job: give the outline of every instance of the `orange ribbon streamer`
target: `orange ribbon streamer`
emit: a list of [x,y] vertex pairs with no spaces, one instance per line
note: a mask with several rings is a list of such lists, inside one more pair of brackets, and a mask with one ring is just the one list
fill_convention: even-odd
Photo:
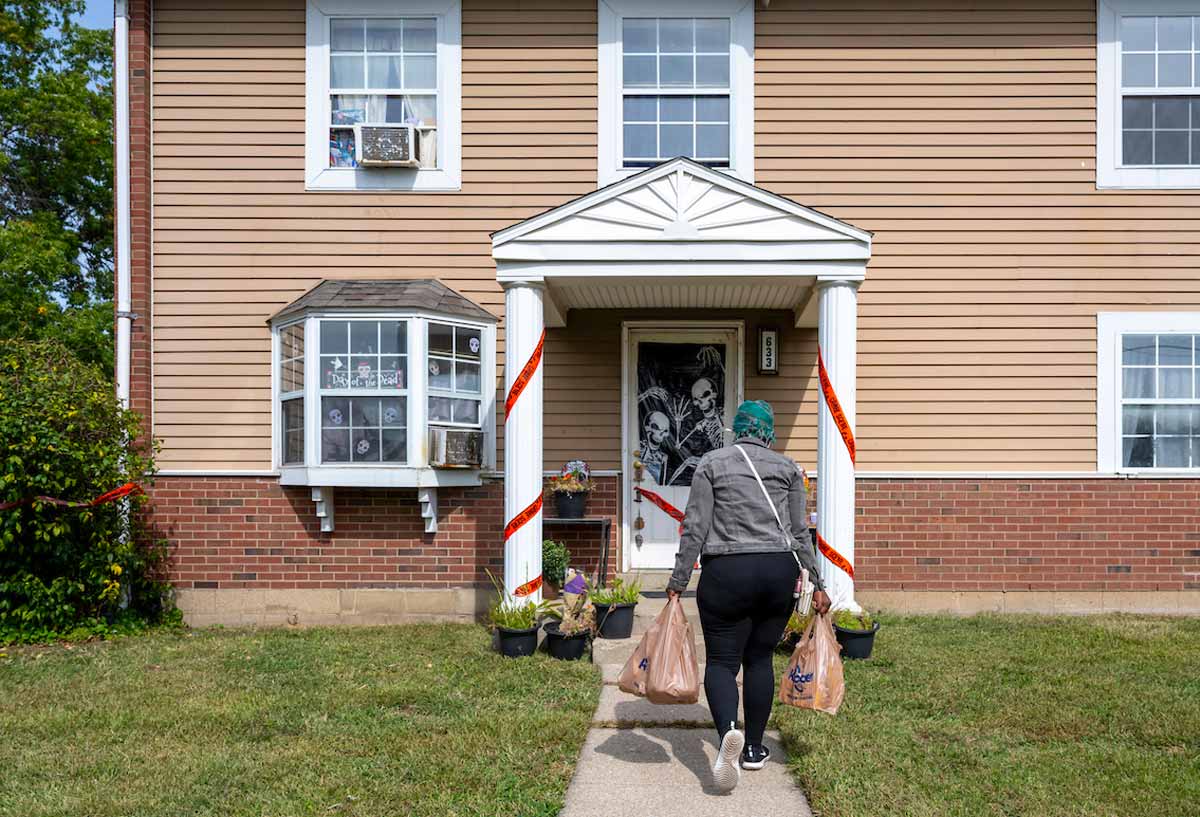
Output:
[[840,433],[847,448],[852,464],[856,462],[856,445],[852,429],[835,393],[824,363],[820,348],[818,346],[818,369],[820,386],[827,406],[834,422]]
[[505,527],[504,534],[504,540],[506,541],[537,514],[542,510],[543,502],[543,498],[540,494],[536,500],[510,520]]
[[538,590],[543,585],[543,577],[540,575],[517,588],[513,591],[513,595],[517,597],[524,597],[530,595]]
[[21,500],[0,503],[0,511],[8,510],[13,508],[30,504],[38,501],[61,507],[73,508],[94,507],[134,494],[144,494],[143,489],[135,483],[129,482],[117,488],[100,495],[93,500],[84,502],[76,501],[70,501],[41,495]]
[[829,561],[842,570],[852,579],[854,578],[854,569],[852,564],[843,556],[839,553],[818,533],[816,535],[818,547],[821,552]]
[[506,398],[505,411],[505,421],[507,421],[517,400],[532,378],[540,364],[542,358],[545,338],[545,329],[540,338],[530,358],[514,381]]

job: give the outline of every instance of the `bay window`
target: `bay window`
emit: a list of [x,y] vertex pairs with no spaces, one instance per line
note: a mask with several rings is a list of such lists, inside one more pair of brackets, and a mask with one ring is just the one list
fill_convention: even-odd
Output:
[[[432,487],[454,484],[478,484],[480,473],[495,466],[495,319],[486,311],[435,281],[326,282],[311,290],[271,320],[274,338],[275,456],[283,483],[322,486]],[[459,435],[476,435],[468,449],[483,452],[482,461],[471,467],[429,461],[431,431],[439,427]]]

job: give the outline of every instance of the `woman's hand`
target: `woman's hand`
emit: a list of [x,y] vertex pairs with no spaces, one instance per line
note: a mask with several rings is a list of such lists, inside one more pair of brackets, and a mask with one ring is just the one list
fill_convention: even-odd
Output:
[[826,592],[818,590],[814,592],[812,604],[814,609],[817,614],[822,615],[827,614],[831,606],[831,601]]
[[666,591],[667,597],[669,602],[679,598],[680,594],[679,592],[674,590],[669,589]]

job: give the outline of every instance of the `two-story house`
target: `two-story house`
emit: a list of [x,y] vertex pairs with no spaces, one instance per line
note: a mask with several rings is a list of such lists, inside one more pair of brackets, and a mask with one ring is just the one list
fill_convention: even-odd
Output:
[[[809,472],[826,575],[843,601],[907,610],[1200,610],[1200,0],[841,0],[132,0],[117,3],[119,386],[161,443],[153,520],[170,540],[179,603],[193,623],[379,621],[476,613],[491,571],[537,598],[542,538],[567,538],[580,565],[651,578],[671,566],[692,471],[704,452],[729,443],[730,414],[743,397],[773,403],[781,449]],[[596,484],[587,514],[610,525],[555,521],[543,479],[577,458],[589,462]]]

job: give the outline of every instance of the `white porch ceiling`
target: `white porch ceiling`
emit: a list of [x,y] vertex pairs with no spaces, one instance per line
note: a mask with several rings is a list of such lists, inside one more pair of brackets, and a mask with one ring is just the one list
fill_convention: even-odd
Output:
[[609,278],[555,278],[547,281],[547,292],[562,313],[572,309],[670,309],[755,309],[788,310],[805,300],[815,282],[815,276],[798,276],[783,279],[695,278],[684,277],[615,279]]

